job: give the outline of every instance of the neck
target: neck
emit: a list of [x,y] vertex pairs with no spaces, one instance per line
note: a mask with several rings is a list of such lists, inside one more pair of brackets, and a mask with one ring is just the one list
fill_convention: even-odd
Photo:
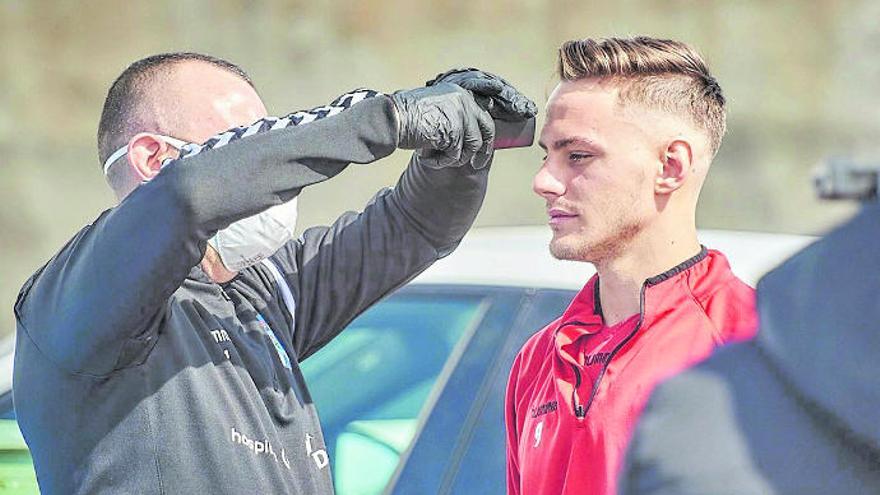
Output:
[[640,299],[642,286],[647,279],[667,271],[699,253],[701,247],[697,239],[695,226],[691,225],[685,229],[676,229],[672,231],[643,235],[633,240],[616,253],[613,259],[599,261],[595,263],[599,277],[599,291],[604,322],[609,326],[620,322],[631,316],[640,312]]
[[210,246],[208,246],[204,257],[200,264],[201,267],[205,274],[216,283],[224,283],[233,279],[237,274],[237,272],[230,271],[225,267],[216,251]]

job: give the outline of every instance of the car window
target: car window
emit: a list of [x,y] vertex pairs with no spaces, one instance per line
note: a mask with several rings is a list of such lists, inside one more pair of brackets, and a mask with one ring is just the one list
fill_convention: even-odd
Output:
[[326,444],[330,454],[336,492],[340,495],[381,494],[396,469],[401,454],[407,449],[414,436],[421,412],[443,368],[455,349],[479,322],[485,310],[484,297],[445,293],[431,294],[398,294],[373,307],[354,321],[328,345],[302,363],[302,369],[320,416]]
[[505,493],[505,449],[504,406],[506,385],[513,360],[525,342],[536,332],[565,311],[576,292],[560,290],[502,288],[494,287],[492,291],[492,302],[475,333],[468,341],[463,355],[448,378],[424,425],[420,425],[417,440],[406,453],[389,493],[404,495],[427,493],[461,493],[488,494]]

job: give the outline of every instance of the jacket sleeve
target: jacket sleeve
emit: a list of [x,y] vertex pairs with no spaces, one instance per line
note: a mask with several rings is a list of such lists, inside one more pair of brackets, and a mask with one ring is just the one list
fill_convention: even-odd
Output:
[[128,364],[119,360],[134,348],[152,345],[159,325],[167,315],[169,298],[204,255],[207,239],[231,223],[294,197],[305,186],[331,178],[352,162],[367,163],[390,154],[396,148],[397,132],[396,114],[390,98],[372,93],[355,104],[352,98],[337,100],[338,105],[266,120],[219,135],[201,147],[183,150],[182,158],[168,163],[153,180],[140,186],[119,204],[83,230],[24,286],[14,307],[19,327],[41,352],[65,371],[101,376]]
[[505,418],[506,440],[506,462],[507,470],[506,475],[508,495],[520,495],[520,472],[518,460],[518,447],[519,437],[515,407],[516,403],[515,395],[517,379],[519,374],[520,360],[520,355],[517,355],[511,369],[505,396]]
[[489,166],[478,171],[467,165],[456,168],[432,169],[419,164],[418,156],[414,155],[395,187],[380,191],[361,213],[346,212],[330,226],[307,229],[299,239],[288,244],[272,258],[281,267],[296,299],[292,341],[297,359],[303,360],[326,344],[360,313],[391,291],[407,282],[438,259],[448,254],[456,247],[475,219],[486,191]]

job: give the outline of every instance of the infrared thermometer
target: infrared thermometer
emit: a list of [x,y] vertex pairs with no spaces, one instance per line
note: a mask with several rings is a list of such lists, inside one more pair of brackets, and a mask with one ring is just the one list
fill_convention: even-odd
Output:
[[508,121],[498,119],[494,120],[495,126],[495,134],[494,149],[506,149],[513,148],[528,147],[532,145],[534,140],[536,125],[536,119],[533,117],[523,121]]

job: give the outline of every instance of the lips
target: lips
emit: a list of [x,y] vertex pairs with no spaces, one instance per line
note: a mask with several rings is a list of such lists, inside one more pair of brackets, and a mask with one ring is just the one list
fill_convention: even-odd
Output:
[[577,217],[578,215],[562,209],[557,208],[553,208],[549,210],[548,209],[549,223],[551,226],[555,225],[559,225],[564,223]]

